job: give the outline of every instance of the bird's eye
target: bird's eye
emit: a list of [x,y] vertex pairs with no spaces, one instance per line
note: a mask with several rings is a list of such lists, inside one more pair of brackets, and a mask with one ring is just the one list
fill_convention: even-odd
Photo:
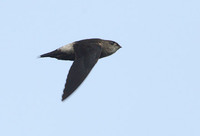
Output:
[[114,45],[116,43],[112,41],[108,42],[112,45]]

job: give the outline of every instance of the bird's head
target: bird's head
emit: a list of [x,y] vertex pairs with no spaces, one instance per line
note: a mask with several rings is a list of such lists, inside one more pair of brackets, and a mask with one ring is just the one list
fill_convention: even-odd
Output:
[[103,47],[105,52],[110,55],[114,53],[119,49],[122,48],[117,42],[109,40],[105,40],[104,43],[105,41],[104,46],[105,47]]

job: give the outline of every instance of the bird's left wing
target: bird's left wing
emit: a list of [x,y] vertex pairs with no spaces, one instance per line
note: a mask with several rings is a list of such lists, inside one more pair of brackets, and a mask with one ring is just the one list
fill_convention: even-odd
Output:
[[75,60],[70,69],[68,74],[67,79],[63,93],[62,97],[62,101],[66,99],[66,98],[74,92],[87,76],[91,70],[98,60],[101,54],[101,46],[97,45],[99,44],[95,44],[83,45],[75,44],[74,46],[75,56]]

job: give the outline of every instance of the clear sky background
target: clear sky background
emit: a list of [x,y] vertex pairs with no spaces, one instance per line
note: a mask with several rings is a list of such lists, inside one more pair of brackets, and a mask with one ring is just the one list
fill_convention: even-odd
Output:
[[[0,60],[1,64],[0,77],[1,82],[0,89],[0,136],[57,136],[61,135],[74,136],[200,136],[200,4],[199,0],[121,0],[61,0],[1,0],[0,5]],[[68,72],[72,62],[68,61],[60,61],[50,58],[42,59],[36,58],[41,54],[51,51],[64,45],[84,38],[98,38],[114,40],[120,44],[122,48],[112,56],[99,60],[88,77],[75,93],[65,101],[61,103],[61,97]]]

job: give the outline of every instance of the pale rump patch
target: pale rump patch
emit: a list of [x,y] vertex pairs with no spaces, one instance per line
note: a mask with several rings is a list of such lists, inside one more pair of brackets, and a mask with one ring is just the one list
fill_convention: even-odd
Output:
[[74,48],[73,47],[74,43],[70,43],[70,44],[65,45],[59,48],[59,49],[61,52],[74,53]]

